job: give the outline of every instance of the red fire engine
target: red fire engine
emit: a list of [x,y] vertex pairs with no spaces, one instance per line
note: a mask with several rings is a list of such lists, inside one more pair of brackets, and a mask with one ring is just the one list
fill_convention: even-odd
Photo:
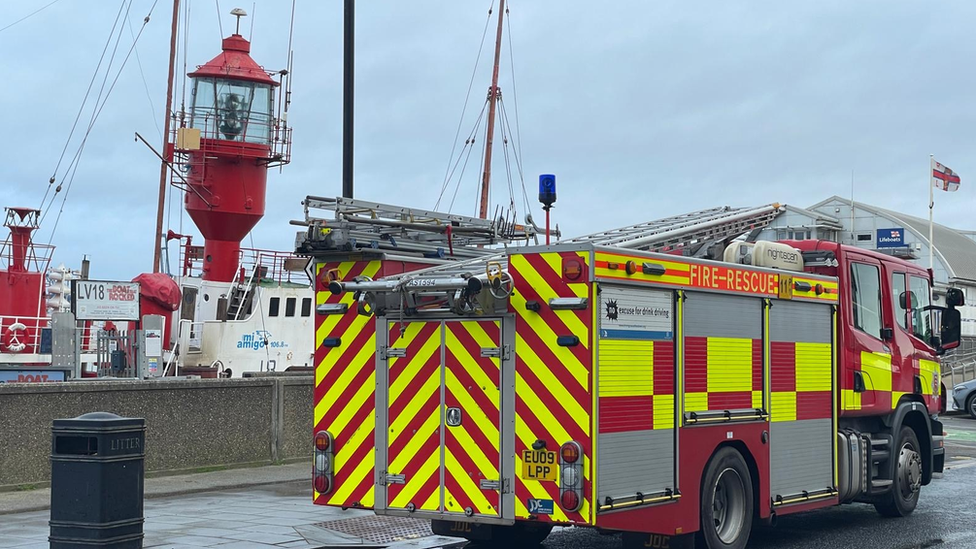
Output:
[[[380,278],[381,261],[365,261],[353,251],[336,264],[336,250],[306,248],[316,264],[317,296],[314,487],[316,504],[374,509],[378,514],[432,519],[434,532],[478,539],[542,540],[554,525],[572,525],[659,536],[697,535],[706,548],[744,548],[755,518],[770,521],[779,516],[852,501],[871,503],[884,515],[903,516],[915,510],[920,490],[944,464],[938,354],[958,345],[960,293],[950,289],[944,308],[931,305],[931,273],[893,257],[825,241],[732,243],[721,262],[647,251],[674,240],[680,216],[669,226],[647,224],[543,247],[529,247]],[[717,241],[763,224],[778,207],[772,206],[694,224]]]

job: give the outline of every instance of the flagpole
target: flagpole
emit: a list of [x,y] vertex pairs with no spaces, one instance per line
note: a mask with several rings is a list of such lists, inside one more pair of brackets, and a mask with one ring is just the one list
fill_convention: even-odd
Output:
[[934,229],[933,213],[934,201],[934,189],[932,180],[933,174],[934,155],[930,153],[930,166],[927,179],[929,191],[929,261],[930,269],[934,269]]
[[854,194],[855,186],[854,171],[852,168],[851,177],[851,229],[852,245],[856,246],[855,225],[855,209]]

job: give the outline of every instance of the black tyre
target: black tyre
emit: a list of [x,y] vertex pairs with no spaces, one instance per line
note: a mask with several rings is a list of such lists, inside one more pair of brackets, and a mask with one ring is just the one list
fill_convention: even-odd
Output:
[[537,547],[546,539],[551,532],[552,528],[551,524],[539,523],[517,522],[514,526],[508,527],[508,531],[504,535],[499,536],[499,540],[514,547],[527,548]]
[[895,461],[895,471],[891,489],[880,502],[875,503],[876,510],[884,516],[893,517],[903,517],[912,513],[917,505],[921,486],[922,472],[922,462],[919,443],[915,433],[910,427],[902,426],[898,434],[892,457]]
[[461,522],[438,520],[431,520],[431,528],[434,533],[440,535],[465,538],[472,542],[472,547],[534,548],[539,546],[551,532],[552,524],[531,522],[517,522],[511,526],[472,524]]
[[743,549],[748,541],[753,524],[754,508],[752,479],[747,465],[741,454],[733,448],[727,447],[721,449],[712,457],[706,470],[701,490],[699,545],[709,549]]
[[969,396],[966,401],[966,410],[973,419],[976,419],[976,392],[975,392]]

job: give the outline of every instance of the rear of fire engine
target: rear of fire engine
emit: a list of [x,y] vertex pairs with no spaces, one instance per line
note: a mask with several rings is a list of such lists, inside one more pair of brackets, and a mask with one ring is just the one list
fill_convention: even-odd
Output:
[[[960,294],[950,289],[944,309],[931,306],[931,273],[895,258],[825,241],[730,245],[724,263],[587,243],[511,249],[502,257],[379,280],[339,271],[320,292],[319,304],[345,303],[342,315],[323,316],[318,330],[323,359],[317,374],[315,502],[373,509],[378,514],[432,519],[434,532],[478,539],[541,541],[554,525],[587,526],[648,536],[649,546],[661,546],[669,537],[695,534],[706,548],[740,548],[746,545],[755,518],[771,521],[777,516],[854,501],[872,503],[883,515],[904,516],[914,511],[921,488],[943,467],[942,426],[938,419],[940,381],[937,355],[958,344]],[[337,360],[355,363],[359,368],[334,368],[330,348],[346,349]],[[933,329],[936,308],[942,330]]]

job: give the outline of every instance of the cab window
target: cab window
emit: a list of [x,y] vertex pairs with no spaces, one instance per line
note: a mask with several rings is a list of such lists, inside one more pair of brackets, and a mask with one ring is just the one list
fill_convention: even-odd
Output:
[[912,334],[926,342],[930,341],[932,335],[932,310],[925,310],[930,304],[931,292],[928,280],[920,277],[912,276],[910,280],[911,307],[910,312],[912,327]]
[[893,307],[897,323],[903,329],[908,329],[908,309],[902,306],[902,300],[901,296],[906,292],[906,275],[903,273],[894,273],[892,279],[892,291]]
[[882,317],[881,312],[881,297],[880,274],[878,266],[859,263],[851,263],[851,288],[854,326],[863,332],[881,340]]

